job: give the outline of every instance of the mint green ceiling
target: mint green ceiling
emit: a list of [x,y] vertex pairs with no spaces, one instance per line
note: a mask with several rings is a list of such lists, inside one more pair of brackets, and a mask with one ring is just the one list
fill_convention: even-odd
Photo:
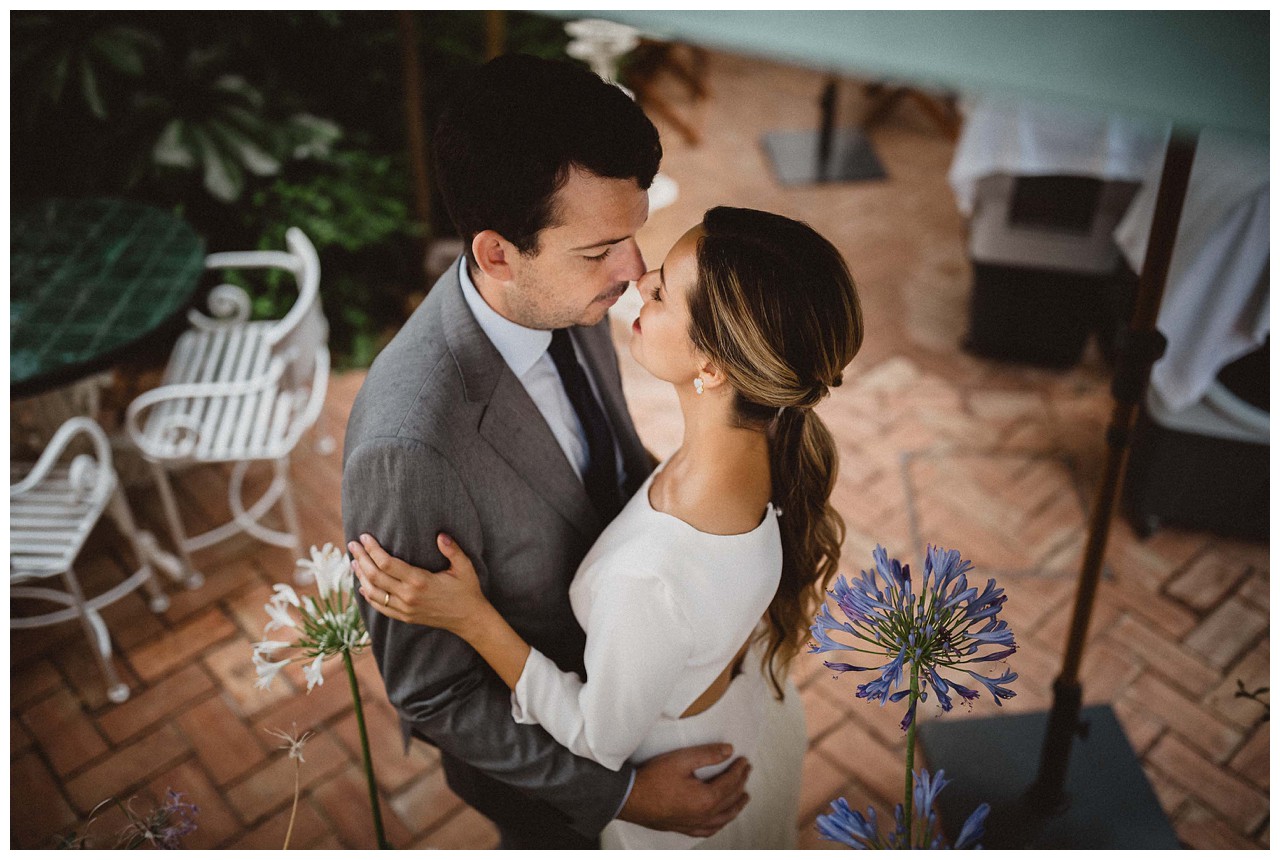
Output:
[[651,33],[857,76],[893,78],[975,92],[1008,94],[1196,126],[1207,126],[1263,138],[1269,134],[1269,12],[1125,12],[1069,11],[1038,12],[918,11],[606,11],[548,12],[562,18],[600,17],[627,23]]

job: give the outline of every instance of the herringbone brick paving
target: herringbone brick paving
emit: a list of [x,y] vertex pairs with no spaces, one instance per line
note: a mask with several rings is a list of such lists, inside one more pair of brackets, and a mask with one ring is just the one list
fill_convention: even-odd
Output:
[[[867,565],[875,543],[916,562],[926,542],[958,547],[1010,594],[1005,612],[1021,645],[1010,663],[1021,675],[1007,713],[1045,709],[1061,659],[1088,512],[1105,456],[1103,436],[1110,409],[1107,370],[1092,353],[1073,371],[1055,372],[988,363],[961,352],[968,278],[960,224],[944,179],[952,147],[908,108],[872,135],[891,179],[865,185],[783,188],[775,184],[755,142],[764,130],[813,126],[821,76],[754,60],[715,54],[710,67],[711,101],[687,108],[706,136],[695,150],[664,130],[665,170],[680,183],[681,198],[653,217],[641,240],[651,263],[710,205],[730,202],[803,217],[837,242],[860,283],[868,327],[865,348],[821,411],[840,443],[842,463],[835,501],[850,528],[841,567],[849,573]],[[340,674],[308,695],[299,671],[270,691],[255,690],[249,644],[260,637],[271,582],[288,580],[294,564],[288,553],[245,540],[198,556],[208,581],[199,591],[175,592],[171,610],[155,618],[136,594],[103,612],[117,642],[117,665],[134,692],[126,704],[113,706],[76,624],[11,634],[11,847],[46,847],[106,797],[130,798],[142,809],[171,786],[202,808],[188,847],[273,848],[282,843],[294,787],[294,770],[265,729],[314,730],[301,771],[302,796],[292,846],[311,848],[372,846],[353,709]],[[1087,702],[1112,704],[1182,842],[1197,849],[1269,847],[1269,727],[1258,704],[1235,697],[1237,679],[1250,688],[1269,685],[1269,546],[1168,528],[1143,541],[1119,518],[1113,526],[1082,674]],[[853,698],[851,678],[836,679],[807,654],[795,667],[811,735],[798,833],[805,848],[832,847],[817,838],[812,819],[836,796],[886,811],[899,796],[904,740],[894,716]],[[402,757],[394,718],[370,655],[358,658],[388,835],[396,847],[487,848],[497,845],[492,826],[448,791],[434,752],[420,743]],[[340,541],[340,456],[320,457],[305,440],[292,467],[304,529],[309,542]],[[624,379],[642,437],[663,456],[678,444],[680,428],[671,394],[632,363],[622,348]],[[209,467],[184,473],[178,489],[187,516],[212,523],[226,515],[224,472]],[[117,580],[126,560],[108,526],[96,532],[78,567],[89,590]],[[363,375],[335,374],[326,406],[327,426],[339,436]],[[140,518],[156,529],[161,521],[152,494],[142,485],[130,492]],[[99,836],[111,835],[124,821],[109,808],[92,827]],[[848,93],[841,110],[860,106]],[[988,702],[972,715],[992,715]]]

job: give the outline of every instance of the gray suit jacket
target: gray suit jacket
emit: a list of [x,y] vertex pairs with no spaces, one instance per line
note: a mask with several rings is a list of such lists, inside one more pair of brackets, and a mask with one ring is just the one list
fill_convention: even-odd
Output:
[[[539,411],[476,322],[462,294],[455,263],[374,363],[353,405],[345,441],[342,498],[344,529],[348,541],[367,531],[394,555],[434,571],[447,566],[436,546],[437,533],[447,531],[472,558],[486,596],[522,637],[564,669],[583,674],[584,635],[571,612],[567,591],[578,564],[605,525]],[[571,829],[593,838],[616,813],[632,776],[628,768],[616,773],[569,753],[540,728],[513,722],[508,689],[467,644],[446,631],[389,620],[361,603],[377,662],[405,732],[420,736],[442,749],[447,765],[472,768],[527,795],[532,809],[511,810],[512,821],[561,813]],[[631,493],[652,468],[626,408],[607,318],[598,326],[571,330],[599,387],[604,407],[618,436]],[[481,793],[485,779],[452,778],[456,791]],[[502,824],[493,802],[463,797]]]

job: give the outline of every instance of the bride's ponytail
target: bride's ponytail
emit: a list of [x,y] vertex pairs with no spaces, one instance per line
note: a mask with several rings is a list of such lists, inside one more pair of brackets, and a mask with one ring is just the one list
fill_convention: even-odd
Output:
[[707,211],[698,245],[698,283],[689,296],[692,343],[722,369],[735,392],[736,416],[741,425],[769,432],[771,479],[783,544],[783,569],[778,590],[766,613],[764,666],[780,699],[789,663],[800,651],[824,589],[834,577],[845,532],[843,521],[829,503],[837,476],[838,456],[832,436],[813,408],[842,380],[842,372],[862,344],[862,316],[855,286],[839,253],[829,242],[803,223],[765,212],[720,207]]
[[807,636],[809,621],[817,610],[821,593],[835,576],[845,532],[844,521],[829,502],[837,478],[838,456],[833,438],[821,418],[810,409],[783,409],[771,445],[771,471],[775,504],[783,511],[779,521],[783,547],[783,567],[779,588],[766,614],[769,630],[765,661],[776,691],[781,695],[782,681],[776,667],[784,667],[799,653]]

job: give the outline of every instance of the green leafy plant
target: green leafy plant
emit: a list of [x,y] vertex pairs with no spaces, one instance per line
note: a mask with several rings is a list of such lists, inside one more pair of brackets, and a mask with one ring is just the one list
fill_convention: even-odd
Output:
[[143,76],[148,59],[160,51],[160,44],[155,35],[144,30],[116,23],[99,13],[77,15],[35,14],[13,18],[11,68],[14,74],[13,94],[24,124],[29,127],[41,110],[85,110],[98,119],[104,121],[115,108],[109,105],[106,95],[123,79],[137,80]]
[[262,92],[240,75],[227,73],[225,51],[217,47],[193,49],[167,77],[162,90],[139,94],[136,99],[137,120],[147,136],[154,134],[142,173],[155,167],[200,171],[205,190],[220,202],[238,201],[245,189],[247,175],[266,177],[278,175],[285,160],[325,156],[342,131],[334,123],[305,113],[281,118],[270,115]]
[[[309,236],[320,254],[322,303],[331,323],[331,344],[339,366],[367,366],[377,352],[379,331],[398,323],[403,313],[403,298],[414,286],[417,239],[424,229],[414,222],[410,213],[407,169],[400,159],[345,147],[305,165],[298,164],[252,194],[244,218],[246,232],[259,236],[258,247],[267,249],[283,247],[285,229],[295,225]],[[254,298],[253,314],[258,318],[279,318],[295,300],[296,290],[290,278],[278,272],[263,273],[260,283],[249,289]]]
[[[16,136],[12,164],[17,195],[124,193],[166,203],[192,203],[190,189],[201,189],[220,204],[240,200],[254,177],[275,177],[287,162],[325,156],[340,134],[339,125],[299,108],[299,100],[280,92],[265,93],[245,71],[247,50],[240,40],[200,30],[210,19],[195,15],[150,16],[125,13],[15,13],[12,18],[14,116],[22,133]],[[186,175],[199,176],[199,185],[187,186]]]
[[289,225],[303,229],[319,250],[334,246],[353,253],[399,237],[419,235],[420,229],[412,224],[407,198],[407,181],[403,167],[396,164],[393,158],[358,150],[342,150],[322,159],[308,175],[297,179],[281,177],[254,193],[251,201],[255,210],[250,217],[251,225],[262,228],[261,248],[279,247]]

